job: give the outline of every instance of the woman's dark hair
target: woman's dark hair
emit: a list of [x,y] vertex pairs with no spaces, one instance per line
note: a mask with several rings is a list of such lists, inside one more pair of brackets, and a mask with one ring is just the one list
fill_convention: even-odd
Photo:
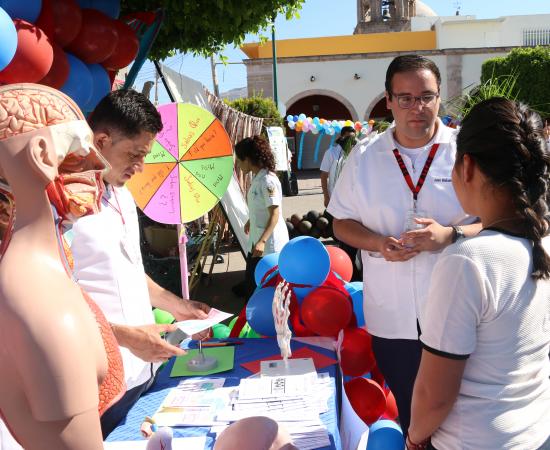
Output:
[[246,138],[236,144],[235,149],[236,156],[243,162],[247,157],[255,166],[274,172],[275,170],[275,160],[269,142],[263,137],[259,135]]
[[117,131],[128,138],[132,138],[138,135],[143,131],[149,132],[155,135],[161,131],[163,127],[160,114],[152,103],[148,100],[146,96],[132,89],[120,89],[110,93],[101,100],[92,113],[88,121],[90,126],[94,132],[105,130],[113,130]]
[[502,98],[491,98],[476,105],[464,119],[457,138],[457,163],[461,162],[464,154],[469,154],[483,173],[495,186],[507,189],[514,201],[518,215],[524,220],[524,235],[533,242],[533,261],[534,269],[532,275],[534,279],[545,279],[550,277],[550,258],[542,246],[541,240],[549,231],[549,213],[548,204],[549,194],[550,156],[543,134],[543,124],[540,116],[523,104]]
[[437,84],[439,90],[441,82],[441,77],[440,72],[436,64],[431,60],[423,56],[414,54],[406,54],[394,58],[388,67],[386,74],[385,84],[385,88],[391,101],[392,97],[392,82],[394,75],[398,73],[409,72],[420,70],[429,70],[434,74]]

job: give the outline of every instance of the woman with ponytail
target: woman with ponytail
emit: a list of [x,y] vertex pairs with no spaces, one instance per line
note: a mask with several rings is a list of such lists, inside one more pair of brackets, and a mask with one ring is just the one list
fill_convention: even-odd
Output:
[[521,450],[550,449],[550,274],[548,205],[550,158],[540,117],[522,104],[501,98],[493,98],[477,104],[464,120],[457,139],[457,157],[451,180],[464,211],[480,218],[483,228],[477,237],[459,240],[442,253],[433,271],[429,298],[420,316],[423,348],[422,358],[414,389],[411,422],[407,438],[407,449],[471,450],[516,449]]

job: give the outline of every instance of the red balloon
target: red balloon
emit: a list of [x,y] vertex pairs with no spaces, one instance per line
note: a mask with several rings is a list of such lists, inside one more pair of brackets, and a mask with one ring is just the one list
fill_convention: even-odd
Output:
[[351,260],[346,252],[340,248],[335,246],[325,246],[329,254],[330,262],[330,266],[331,270],[335,272],[343,279],[347,282],[351,280],[353,273],[353,265]]
[[82,25],[75,39],[65,48],[87,64],[94,64],[103,62],[114,52],[118,39],[118,35],[112,20],[105,14],[97,10],[91,9],[82,9]]
[[53,62],[49,72],[39,83],[45,85],[58,89],[59,89],[63,86],[69,75],[70,68],[66,53],[61,48],[61,47],[54,43],[53,48],[54,53]]
[[398,410],[395,398],[392,392],[388,390],[386,393],[386,409],[383,415],[383,417],[391,420],[395,420],[398,416]]
[[119,20],[113,20],[114,26],[118,34],[118,41],[114,51],[102,64],[107,70],[117,70],[128,66],[135,58],[139,49],[139,41],[134,30],[127,24]]
[[76,1],[77,0],[52,0],[52,4],[54,23],[54,39],[62,48],[66,47],[78,34],[82,24],[82,11]]
[[322,336],[336,336],[340,330],[348,326],[352,317],[352,309],[351,302],[347,294],[333,287],[321,286],[310,293],[305,297],[301,306],[301,316],[305,326],[315,333]]
[[28,82],[33,83],[37,82],[45,76],[50,69],[53,59],[53,50],[51,41],[41,29],[21,19],[15,19],[14,22],[17,33],[18,43],[16,52],[10,64],[0,72],[0,82],[8,84]]
[[363,378],[355,378],[343,384],[346,394],[356,414],[368,425],[370,425],[378,420],[382,415],[386,408],[386,397],[382,388],[377,383],[372,380]]
[[55,27],[52,0],[42,0],[42,8],[39,16],[36,22],[36,26],[43,30],[50,39],[54,39],[55,33]]
[[376,363],[371,345],[371,337],[368,332],[361,328],[345,328],[344,335],[340,353],[340,364],[344,375],[357,377],[369,372],[373,369]]

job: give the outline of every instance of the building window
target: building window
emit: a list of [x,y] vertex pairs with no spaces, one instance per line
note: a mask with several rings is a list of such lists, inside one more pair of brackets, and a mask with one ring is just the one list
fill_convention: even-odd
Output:
[[533,29],[529,30],[523,30],[523,45],[527,46],[550,45],[550,29]]

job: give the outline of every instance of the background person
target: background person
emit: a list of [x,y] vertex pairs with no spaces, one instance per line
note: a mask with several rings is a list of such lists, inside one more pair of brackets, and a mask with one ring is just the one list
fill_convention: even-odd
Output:
[[238,165],[244,174],[251,172],[253,176],[251,184],[247,194],[247,201],[249,212],[249,219],[245,225],[244,231],[248,234],[248,250],[245,279],[246,283],[245,296],[249,297],[253,292],[255,288],[254,272],[257,264],[264,255],[280,251],[289,239],[288,231],[282,213],[282,191],[280,182],[275,173],[275,160],[268,141],[260,135],[246,138],[236,144],[235,151]]
[[152,384],[157,370],[161,362],[186,352],[162,339],[160,333],[176,330],[175,325],[156,325],[152,311],[152,306],[168,311],[179,321],[189,319],[202,319],[207,316],[208,306],[200,302],[185,301],[161,287],[145,274],[139,244],[139,227],[135,203],[130,193],[124,185],[135,173],[143,170],[144,159],[150,151],[156,135],[162,128],[161,117],[155,107],[144,95],[132,90],[118,90],[111,93],[101,100],[92,114],[89,123],[94,133],[94,144],[113,168],[103,177],[107,187],[102,197],[101,210],[98,214],[78,219],[65,236],[70,245],[74,260],[74,275],[78,282],[99,306],[109,321],[121,348],[128,391],[125,396],[102,416],[102,429],[105,438],[124,417],[130,408]]
[[320,173],[321,185],[324,198],[324,207],[328,206],[332,192],[343,167],[344,163],[346,159],[357,142],[356,137],[356,133],[353,127],[349,126],[345,126],[341,130],[339,138],[335,141],[335,145],[331,146],[324,154],[320,167]]
[[346,163],[331,198],[328,210],[334,217],[334,231],[337,238],[362,250],[364,289],[364,313],[367,328],[372,335],[372,346],[378,366],[395,396],[399,412],[399,420],[404,431],[408,429],[413,385],[421,355],[421,346],[418,338],[417,317],[427,295],[431,273],[440,251],[460,235],[477,233],[479,225],[462,225],[475,220],[466,215],[457,200],[451,182],[451,173],[455,157],[454,135],[455,131],[443,125],[437,117],[440,103],[440,73],[433,61],[419,55],[403,55],[394,59],[389,66],[386,75],[386,100],[396,124],[366,144],[357,146]]
[[548,356],[550,345],[550,264],[547,212],[550,157],[543,135],[540,117],[521,104],[496,97],[477,104],[464,120],[457,141],[457,158],[452,176],[456,193],[465,211],[480,218],[483,228],[478,236],[458,242],[444,250],[434,269],[429,296],[421,315],[423,354],[414,390],[411,422],[408,439],[409,448],[419,448],[432,433],[432,448],[473,450],[506,449],[550,449],[550,363]]

